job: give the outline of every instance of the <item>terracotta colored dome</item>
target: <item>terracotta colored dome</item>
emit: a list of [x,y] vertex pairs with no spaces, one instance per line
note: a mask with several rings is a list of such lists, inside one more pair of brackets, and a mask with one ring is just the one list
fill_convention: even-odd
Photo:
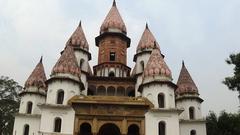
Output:
[[32,72],[31,75],[30,75],[25,83],[25,88],[32,86],[36,86],[38,88],[42,88],[46,90],[47,88],[46,84],[45,83],[46,79],[47,80],[44,69],[42,62],[42,58],[41,58],[39,63],[37,64],[35,68]]
[[153,49],[155,47],[155,43],[156,43],[156,47],[160,49],[160,47],[152,33],[148,27],[147,23],[146,26],[146,27],[142,35],[137,47],[137,52],[140,52],[141,50],[148,49]]
[[104,21],[101,26],[100,31],[100,33],[104,33],[105,32],[110,30],[108,29],[117,29],[124,33],[127,33],[126,27],[124,22],[123,21],[123,20],[117,8],[116,3],[114,0],[112,7],[106,17]]
[[176,94],[198,94],[198,89],[191,77],[191,76],[185,66],[184,61],[182,64],[182,69],[181,69],[177,84],[178,86],[177,91],[176,89]]
[[52,75],[56,74],[57,73],[68,73],[76,76],[80,76],[80,70],[77,64],[77,62],[76,58],[74,54],[74,50],[73,50],[72,46],[67,46],[59,59],[55,65],[52,70]]
[[89,49],[89,45],[87,41],[81,25],[81,21],[78,26],[74,32],[69,39],[67,43],[67,45],[79,46],[81,48],[88,51]]
[[162,81],[171,81],[172,79],[171,71],[170,70],[164,60],[161,54],[159,49],[158,48],[154,48],[151,55],[149,59],[146,67],[144,71],[144,78],[147,77],[153,77],[160,76],[164,78]]

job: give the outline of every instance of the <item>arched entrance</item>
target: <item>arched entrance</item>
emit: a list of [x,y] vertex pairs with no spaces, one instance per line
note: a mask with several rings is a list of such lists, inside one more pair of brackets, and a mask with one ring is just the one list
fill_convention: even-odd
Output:
[[121,135],[120,130],[116,125],[111,123],[106,123],[108,124],[105,124],[102,126],[101,127],[99,130],[98,135]]
[[127,135],[139,135],[139,127],[135,124],[133,124],[128,127],[128,131]]
[[89,123],[82,123],[80,127],[80,130],[79,135],[92,135],[92,131],[91,126]]

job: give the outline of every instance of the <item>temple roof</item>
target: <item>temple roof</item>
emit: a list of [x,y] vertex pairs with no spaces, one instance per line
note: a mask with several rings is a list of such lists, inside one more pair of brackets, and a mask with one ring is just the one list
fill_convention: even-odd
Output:
[[146,68],[144,70],[144,78],[148,77],[152,77],[157,78],[155,77],[160,77],[159,80],[164,81],[171,81],[172,79],[171,71],[170,70],[164,60],[161,54],[159,49],[158,48],[154,48],[148,61]]
[[148,26],[148,25],[147,23],[144,31],[138,44],[137,48],[137,52],[138,52],[145,49],[153,49],[155,45],[155,41],[156,43],[156,47],[160,49],[160,47],[155,38],[150,30]]
[[89,45],[87,41],[83,30],[81,24],[81,20],[78,26],[71,36],[67,42],[67,45],[70,45],[77,46],[83,49],[88,51],[89,49]]
[[103,23],[102,24],[100,29],[100,33],[102,33],[108,31],[110,30],[108,29],[116,29],[121,31],[119,32],[122,32],[126,34],[127,32],[125,24],[123,21],[123,20],[117,8],[115,0],[113,2],[113,4]]
[[198,89],[193,80],[192,79],[192,78],[187,69],[185,66],[184,61],[182,64],[182,69],[181,69],[177,84],[178,86],[177,91],[176,89],[176,94],[182,94],[187,93],[198,94]]
[[44,69],[42,62],[42,56],[39,62],[36,66],[34,70],[32,71],[31,75],[30,75],[25,83],[25,88],[32,86],[36,86],[38,88],[42,88],[46,90],[47,86],[46,87],[45,81],[47,80]]
[[73,50],[72,46],[66,46],[66,47],[59,59],[55,65],[52,70],[52,75],[56,74],[57,73],[68,73],[76,76],[80,76],[80,70],[77,64],[77,62],[76,58],[74,54],[74,50]]

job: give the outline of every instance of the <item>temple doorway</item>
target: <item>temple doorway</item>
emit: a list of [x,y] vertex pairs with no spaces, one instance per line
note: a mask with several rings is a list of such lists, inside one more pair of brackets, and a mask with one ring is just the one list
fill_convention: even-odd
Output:
[[107,124],[102,125],[100,129],[99,130],[98,135],[121,135],[120,130],[116,125],[111,123],[107,123]]
[[80,127],[80,131],[78,135],[92,135],[92,131],[91,126],[89,123],[82,123]]

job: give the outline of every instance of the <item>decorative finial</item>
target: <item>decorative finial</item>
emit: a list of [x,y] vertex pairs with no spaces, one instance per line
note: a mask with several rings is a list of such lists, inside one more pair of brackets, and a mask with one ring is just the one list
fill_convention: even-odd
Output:
[[116,6],[116,2],[117,1],[113,0],[113,5],[111,6]]
[[146,29],[150,29],[148,27],[148,23],[146,21]]
[[185,66],[184,60],[182,60],[182,66]]
[[41,64],[42,62],[43,56],[41,56],[40,61]]
[[81,26],[81,21],[80,19],[79,26],[80,28]]

